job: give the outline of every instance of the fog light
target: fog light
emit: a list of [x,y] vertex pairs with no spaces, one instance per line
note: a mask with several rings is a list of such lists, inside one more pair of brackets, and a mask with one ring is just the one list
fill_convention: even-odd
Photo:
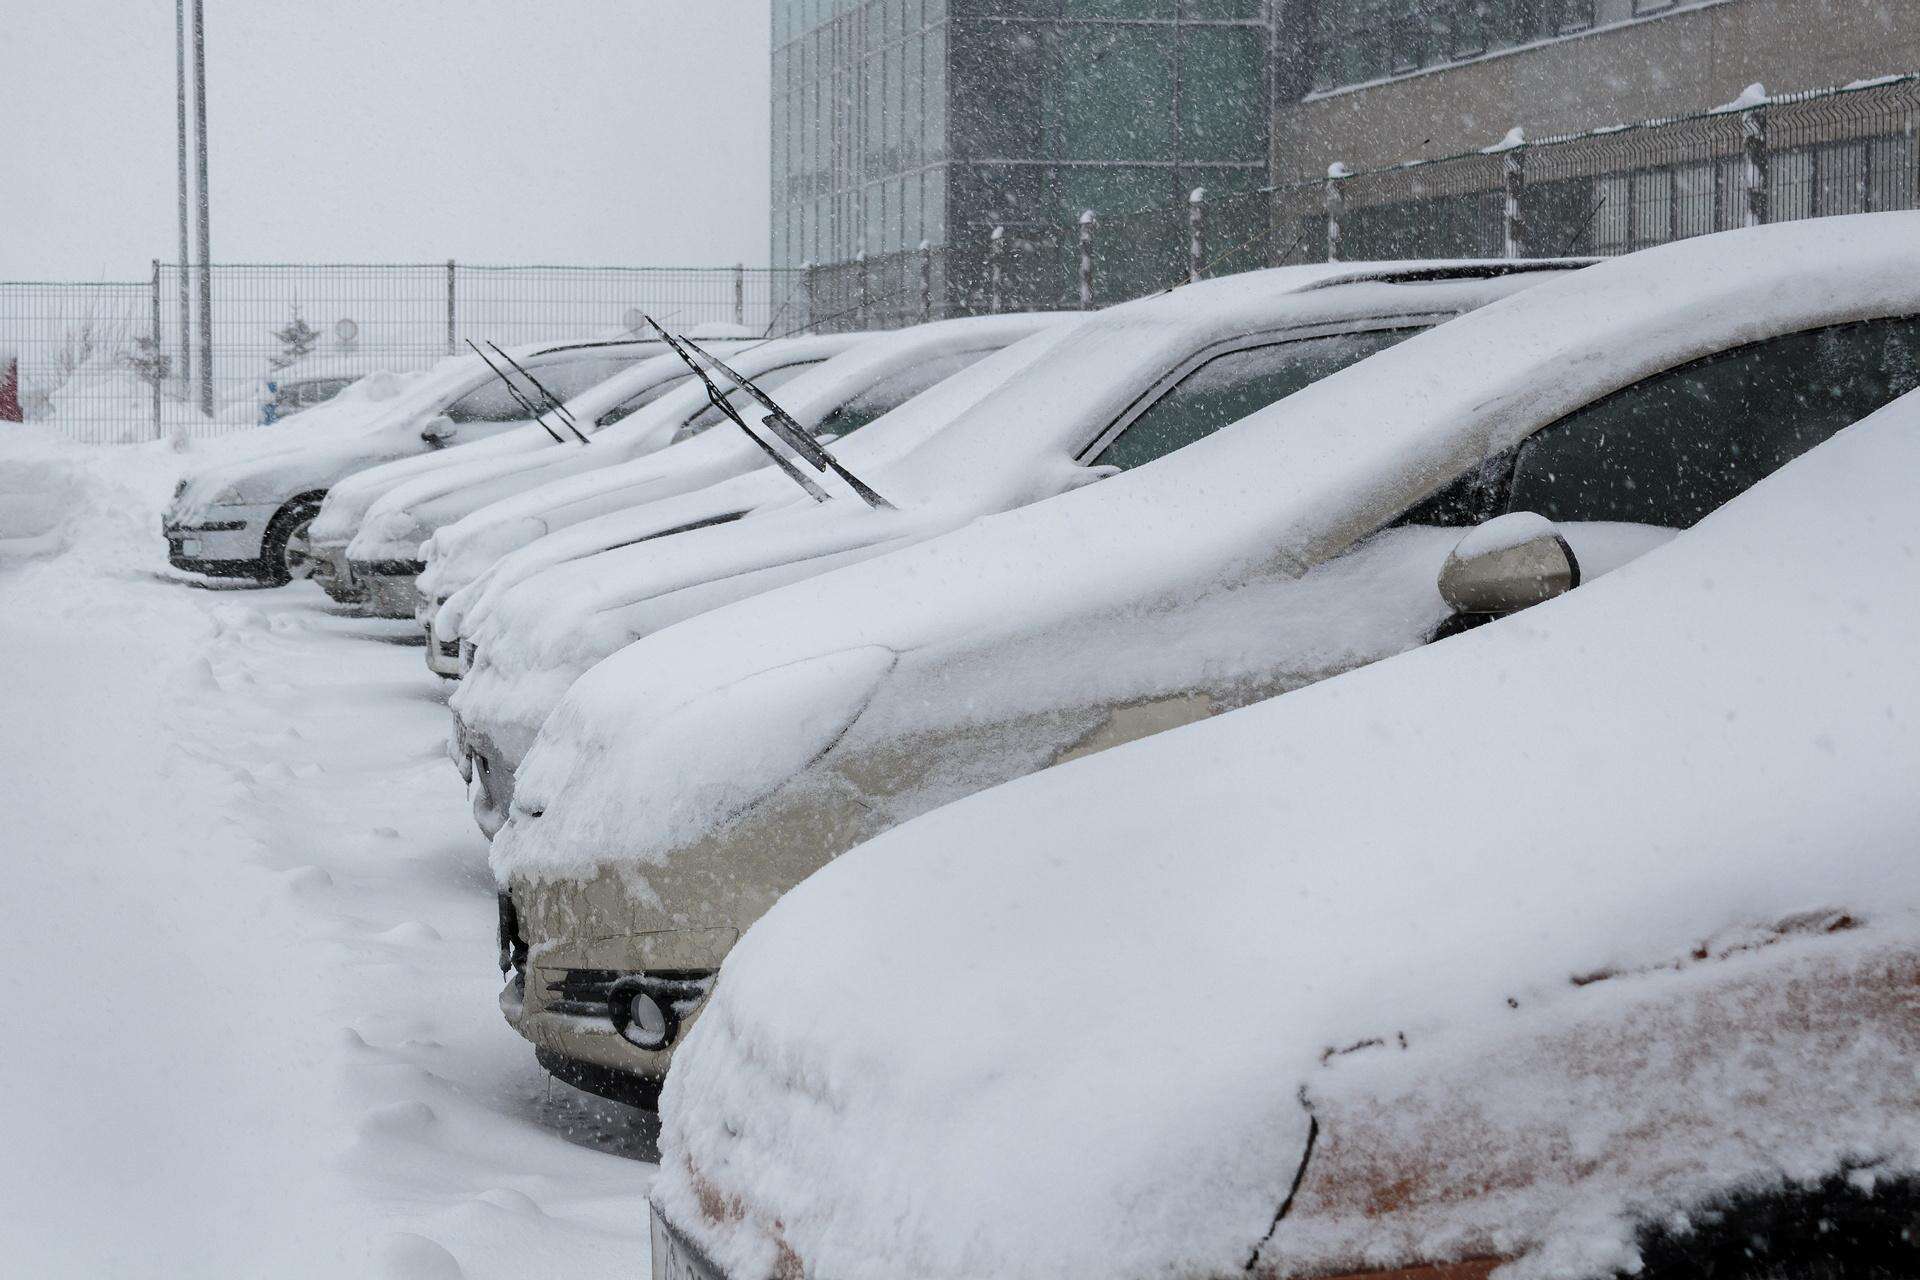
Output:
[[623,982],[616,985],[609,995],[609,1015],[617,1032],[630,1043],[643,1050],[657,1050],[666,1046],[672,1036],[675,1020],[669,1007],[637,983]]

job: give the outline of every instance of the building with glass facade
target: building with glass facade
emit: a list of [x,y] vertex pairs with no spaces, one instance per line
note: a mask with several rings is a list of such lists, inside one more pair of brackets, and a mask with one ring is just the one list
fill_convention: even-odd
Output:
[[1187,196],[1196,187],[1221,196],[1254,191],[1266,183],[1271,113],[1268,66],[1272,29],[1265,0],[774,0],[772,83],[772,260],[775,266],[830,265],[910,253],[925,241],[940,254],[941,313],[980,309],[988,236],[1004,227],[1006,290],[1023,304],[1055,305],[1075,289],[1074,236],[1084,210],[1100,218],[1101,295],[1114,298],[1171,280],[1183,263]]

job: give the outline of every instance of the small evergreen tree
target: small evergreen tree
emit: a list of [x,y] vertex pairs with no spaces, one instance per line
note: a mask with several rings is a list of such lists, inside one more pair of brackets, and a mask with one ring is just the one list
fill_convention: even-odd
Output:
[[307,324],[301,315],[297,305],[293,306],[291,323],[271,335],[281,344],[281,351],[269,359],[270,366],[276,371],[290,366],[312,352],[320,337],[319,331]]

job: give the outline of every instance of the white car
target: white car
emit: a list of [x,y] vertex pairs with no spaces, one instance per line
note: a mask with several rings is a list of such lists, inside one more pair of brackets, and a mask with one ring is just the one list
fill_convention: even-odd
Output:
[[[564,388],[537,367],[528,370],[536,386],[493,351],[485,354],[495,368],[494,387],[518,406],[518,417],[509,427],[478,440],[460,440],[453,420],[431,419],[422,429],[423,438],[439,441],[437,448],[364,469],[333,487],[308,532],[309,548],[321,584],[336,601],[371,604],[374,612],[403,616],[408,610],[386,607],[389,594],[410,605],[410,591],[381,593],[379,576],[353,572],[346,549],[375,503],[394,489],[439,477],[539,465],[556,446],[579,447],[583,436],[603,446],[606,453],[630,456],[633,450],[657,448],[660,443],[633,423],[602,438],[601,432],[660,399],[692,375],[658,339],[640,339],[642,358],[605,371],[601,377],[564,378]],[[550,409],[546,391],[563,400],[562,411]],[[720,350],[738,349],[738,340],[715,341]],[[402,567],[413,560],[417,547],[398,557]],[[538,420],[529,419],[527,407],[540,410]],[[730,334],[731,326],[715,326]]]
[[[386,462],[496,435],[524,421],[524,412],[485,363],[472,354],[448,357],[427,373],[395,385],[386,375],[363,380],[347,393],[262,430],[274,434],[271,449],[188,473],[162,518],[171,563],[177,568],[213,576],[248,577],[279,584],[314,571],[307,534],[329,489],[349,474]],[[525,345],[507,350],[544,380],[571,388],[590,384],[660,349],[658,343],[622,342]]]
[[[1688,240],[1560,276],[1347,368],[1147,468],[658,632],[584,674],[550,716],[525,762],[492,862],[510,897],[508,1016],[549,1058],[656,1081],[670,1061],[676,1026],[699,1009],[698,975],[711,975],[735,938],[803,877],[861,840],[974,791],[1304,685],[1427,642],[1461,609],[1492,615],[1592,577],[1663,542],[1792,457],[1920,383],[1920,212],[1785,224]],[[1449,557],[1511,566],[1517,581],[1446,600],[1435,585]],[[659,1034],[633,1035],[619,1001],[665,979],[676,1011]]]
[[1567,273],[1566,263],[1450,263],[1327,264],[1282,268],[1213,280],[1100,312],[1063,333],[1029,340],[1052,348],[971,405],[905,456],[855,468],[895,509],[877,509],[849,496],[819,506],[799,498],[750,518],[698,527],[668,539],[650,539],[544,569],[496,595],[484,616],[460,623],[474,654],[455,699],[456,747],[471,758],[474,810],[484,830],[497,830],[512,796],[513,772],[554,705],[579,674],[638,638],[721,604],[938,536],[983,516],[1027,505],[1152,462],[1313,381],[1473,309]]
[[1920,397],[1911,396],[1810,452],[1609,579],[1505,621],[1297,693],[967,798],[860,847],[784,899],[735,949],[666,1086],[652,1253],[654,1280],[973,1280],[1112,1280],[1391,1276],[1403,1280],[1882,1277],[1920,1275],[1920,856],[1919,629]]
[[[503,590],[540,569],[624,546],[684,526],[741,517],[762,506],[787,504],[803,495],[788,477],[736,429],[708,432],[673,449],[614,467],[583,470],[476,508],[475,503],[499,491],[490,485],[450,495],[453,504],[422,512],[396,511],[388,517],[395,525],[412,530],[463,509],[470,513],[441,527],[422,547],[421,606],[429,636],[428,664],[443,675],[458,676],[459,639],[470,610],[479,619]],[[936,322],[865,338],[800,383],[779,390],[778,399],[796,421],[811,423],[850,467],[869,468],[901,455],[998,382],[1017,356],[994,357],[1001,348],[1079,320],[1077,313],[1054,312],[972,317]],[[727,359],[731,367],[770,393],[780,385],[754,372],[756,354]],[[745,419],[756,423],[765,413],[747,394],[734,393]],[[910,415],[891,411],[930,392]],[[885,429],[863,430],[884,416]],[[845,438],[861,431],[857,444]],[[663,501],[686,493],[682,502]]]

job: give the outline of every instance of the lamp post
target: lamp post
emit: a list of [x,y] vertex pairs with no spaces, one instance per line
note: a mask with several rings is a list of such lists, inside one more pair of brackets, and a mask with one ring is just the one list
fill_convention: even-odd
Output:
[[176,277],[179,335],[179,376],[182,399],[191,377],[192,327],[190,270],[187,117],[187,89],[185,0],[176,0],[176,104],[178,240]]
[[203,415],[211,417],[214,411],[212,376],[212,316],[207,127],[203,0],[193,0],[192,9],[195,116],[197,136],[196,172],[198,189],[197,230],[199,260],[200,356],[200,404]]

